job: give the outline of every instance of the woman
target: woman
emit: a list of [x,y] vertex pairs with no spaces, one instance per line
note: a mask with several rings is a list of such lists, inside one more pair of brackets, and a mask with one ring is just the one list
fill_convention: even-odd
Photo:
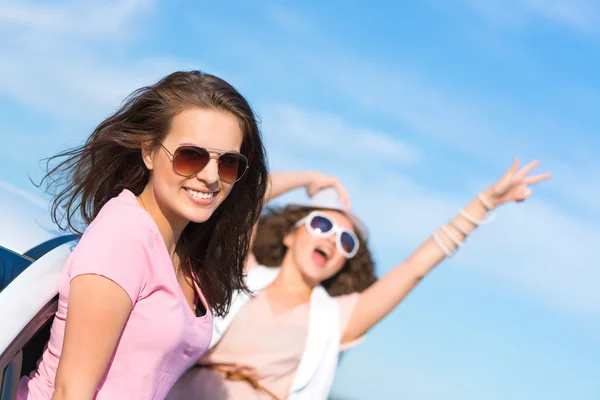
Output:
[[53,215],[56,222],[64,211],[67,227],[77,231],[75,216],[78,212],[88,226],[68,261],[59,281],[59,303],[49,342],[37,370],[20,381],[18,399],[163,399],[180,375],[193,364],[208,347],[212,329],[212,315],[223,315],[229,307],[234,290],[245,288],[242,274],[251,239],[251,231],[261,212],[267,181],[264,150],[254,114],[246,100],[228,83],[212,75],[194,71],[173,73],[152,86],[141,88],[130,95],[120,109],[97,127],[83,146],[52,157],[62,161],[45,176],[52,185],[62,185],[53,203]]
[[[372,259],[366,246],[367,232],[356,217],[326,192],[314,196],[309,207],[289,206],[282,211],[265,215],[259,226],[254,247],[254,254],[258,262],[267,266],[254,266],[248,272],[247,285],[258,294],[253,298],[241,294],[237,296],[227,317],[215,322],[214,347],[175,385],[168,399],[298,399],[317,400],[326,398],[332,384],[339,352],[356,344],[368,330],[390,313],[422,279],[430,271],[445,258],[453,254],[475,228],[483,223],[486,214],[504,203],[524,200],[532,194],[528,186],[549,178],[548,174],[527,177],[538,163],[532,163],[519,170],[516,161],[509,171],[497,182],[478,196],[416,249],[414,253],[379,280],[375,282]],[[315,186],[310,174],[304,180],[296,179],[296,186],[306,185]]]

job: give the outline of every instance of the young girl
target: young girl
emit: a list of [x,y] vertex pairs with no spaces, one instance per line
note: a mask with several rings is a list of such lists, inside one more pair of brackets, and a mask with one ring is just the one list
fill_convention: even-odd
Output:
[[[326,399],[332,383],[340,351],[356,344],[368,331],[396,307],[427,273],[445,258],[453,254],[475,228],[486,221],[486,214],[502,204],[526,199],[532,193],[528,186],[547,179],[549,175],[526,176],[536,167],[537,161],[519,169],[517,160],[509,171],[497,182],[479,195],[447,223],[443,225],[410,256],[379,280],[375,281],[372,261],[366,246],[367,232],[358,218],[350,212],[327,190],[313,196],[310,207],[288,206],[283,211],[268,214],[261,219],[253,251],[260,265],[250,267],[247,276],[247,285],[258,295],[251,297],[238,293],[228,316],[215,322],[214,347],[176,384],[168,399],[280,399],[284,398],[313,400]],[[295,187],[306,185],[314,188],[313,175],[307,175],[304,180],[292,175]],[[286,174],[273,177],[274,188],[278,179],[286,180]]]
[[128,97],[120,109],[97,127],[83,146],[54,156],[63,160],[45,176],[53,184],[63,184],[53,203],[53,216],[57,223],[62,209],[68,227],[77,231],[75,214],[79,213],[88,226],[68,261],[59,282],[59,303],[49,342],[37,370],[20,381],[18,399],[163,399],[179,376],[194,363],[208,347],[212,332],[212,314],[221,315],[228,309],[234,290],[244,288],[243,270],[251,239],[251,231],[261,212],[267,181],[264,151],[254,114],[246,100],[230,85],[217,77],[196,71],[173,73],[152,86],[141,88]]

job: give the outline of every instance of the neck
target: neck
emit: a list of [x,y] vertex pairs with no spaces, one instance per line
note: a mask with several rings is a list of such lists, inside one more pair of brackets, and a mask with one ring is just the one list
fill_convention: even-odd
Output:
[[160,207],[156,200],[151,183],[149,183],[138,198],[138,200],[143,208],[148,212],[155,222],[163,239],[169,254],[174,255],[177,244],[181,235],[187,224],[187,222],[180,219]]
[[292,258],[289,251],[284,258],[281,265],[281,272],[273,283],[272,286],[282,290],[291,295],[301,296],[309,299],[313,288],[319,284],[319,282],[315,282],[308,279],[302,274],[300,269]]

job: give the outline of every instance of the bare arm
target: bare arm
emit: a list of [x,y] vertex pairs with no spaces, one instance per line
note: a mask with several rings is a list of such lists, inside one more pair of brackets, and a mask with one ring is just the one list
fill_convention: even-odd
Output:
[[342,203],[348,207],[350,206],[349,197],[346,190],[336,177],[322,174],[315,171],[302,171],[298,172],[271,172],[270,179],[266,194],[265,203],[270,201],[288,192],[302,187],[306,188],[307,193],[310,197],[320,190],[327,187],[332,187],[336,189]]
[[[352,341],[360,337],[392,311],[417,285],[433,268],[446,258],[446,254],[434,239],[431,237],[423,243],[404,261],[395,267],[383,277],[362,293],[342,338],[342,342]],[[526,186],[549,178],[550,174],[545,174],[529,177],[524,176],[537,166],[537,162],[531,163],[519,170],[517,160],[510,170],[493,186],[482,194],[492,208],[509,201],[522,201],[530,195],[532,191]],[[453,218],[452,222],[444,226],[449,234],[442,234],[438,236],[443,246],[449,250],[455,250],[457,245],[449,236],[461,241],[476,228],[475,224],[460,214]],[[483,220],[488,211],[487,207],[479,198],[476,198],[462,210],[476,220]]]
[[100,381],[114,352],[116,346],[132,307],[132,302],[127,292],[114,282],[107,278],[97,275],[88,274],[75,277],[71,282],[64,341],[55,381],[55,392],[51,400],[93,399]]
[[[446,255],[436,243],[432,237],[424,242],[404,261],[398,265],[362,293],[344,334],[343,342],[354,340],[365,334],[369,329],[380,321],[396,307],[417,285],[432,269],[445,259]],[[463,210],[477,219],[481,219],[486,215],[486,210],[479,200],[475,199]],[[458,214],[453,220],[466,234],[474,230],[475,226]],[[449,223],[447,227],[457,239],[463,240],[465,235]],[[443,235],[439,237],[448,249],[453,249],[456,245]]]

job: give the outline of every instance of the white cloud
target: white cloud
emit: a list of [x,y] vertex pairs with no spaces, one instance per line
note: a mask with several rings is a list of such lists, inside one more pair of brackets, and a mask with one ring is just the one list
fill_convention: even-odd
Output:
[[[343,108],[346,114],[357,110],[394,126],[394,134],[419,135],[454,151],[463,152],[488,164],[503,165],[506,159],[515,156],[515,151],[524,158],[541,157],[553,149],[559,137],[564,139],[564,132],[569,132],[571,136],[568,146],[586,148],[586,133],[572,128],[567,121],[557,120],[552,110],[536,109],[540,105],[527,103],[527,108],[513,98],[503,98],[492,91],[486,92],[484,96],[474,88],[443,79],[443,75],[428,73],[426,69],[408,62],[400,65],[373,61],[345,49],[316,27],[306,42],[292,48],[283,44],[279,46],[275,43],[268,49],[263,48],[259,58],[255,56],[254,37],[242,42],[236,39],[234,48],[239,57],[259,71],[268,70],[268,77],[277,76],[277,85],[284,85],[292,91],[298,92],[298,82],[308,82],[311,93],[300,92],[310,98],[330,97],[336,101],[335,106]],[[315,45],[336,51],[315,51]]]
[[75,52],[65,49],[48,50],[47,46],[41,46],[31,43],[26,50],[0,53],[0,73],[4,78],[0,83],[0,91],[5,93],[16,101],[58,118],[72,118],[77,121],[88,120],[99,113],[105,114],[109,111],[116,108],[126,95],[136,88],[149,84],[175,69],[178,63],[172,60],[151,59],[133,62],[108,62],[98,57],[91,56],[89,52]]
[[600,7],[597,1],[583,0],[522,0],[520,3],[522,7],[531,13],[554,21],[577,30],[586,31],[596,31],[600,20]]
[[135,89],[152,83],[174,70],[191,68],[188,63],[166,57],[132,58],[127,56],[140,26],[138,17],[148,17],[154,4],[146,1],[121,0],[109,2],[53,2],[49,4],[0,2],[0,36],[11,39],[0,41],[0,99],[5,98],[10,102],[20,104],[31,120],[25,122],[23,126],[0,123],[0,138],[11,145],[0,148],[0,168],[5,179],[34,193],[38,191],[28,184],[29,177],[38,183],[46,169],[37,162],[85,140],[95,125],[117,108],[123,99]]
[[[139,59],[133,62],[118,55],[128,44],[137,27],[136,18],[146,14],[152,7],[151,1],[121,0],[122,1],[81,3],[73,1],[48,4],[0,3],[1,35],[13,39],[0,43],[0,91],[14,100],[57,118],[67,118],[79,121],[95,117],[89,113],[105,113],[116,107],[122,99],[134,89],[157,80],[179,63],[167,58]],[[103,46],[114,49],[115,57],[108,51],[103,51],[103,58],[98,55]]]
[[79,36],[98,37],[110,37],[123,39],[123,34],[131,29],[130,23],[134,16],[147,11],[152,7],[153,2],[145,0],[90,1],[84,2],[72,1],[53,2],[45,4],[39,3],[6,1],[0,3],[0,22],[5,26],[41,31],[47,34],[74,34]]
[[282,29],[293,34],[302,34],[309,33],[311,30],[310,24],[308,24],[306,20],[299,16],[297,12],[293,12],[280,6],[273,6],[267,9],[267,15],[271,21],[272,21]]
[[600,5],[593,0],[480,0],[461,0],[490,20],[503,24],[525,26],[529,25],[532,19],[542,19],[578,32],[587,33],[598,33],[598,25],[600,21]]
[[35,196],[28,192],[10,184],[1,180],[0,181],[0,191],[13,195],[17,198],[21,198],[26,200],[32,204],[37,206],[43,210],[48,210],[48,202],[39,197]]
[[363,110],[393,121],[403,133],[417,134],[444,146],[450,154],[464,154],[475,159],[481,166],[503,168],[507,161],[516,156],[526,159],[540,159],[545,170],[556,173],[556,179],[547,189],[586,211],[600,216],[600,204],[593,201],[598,186],[596,182],[600,172],[600,165],[592,159],[590,150],[595,145],[591,133],[554,114],[550,114],[551,110],[537,110],[532,107],[524,107],[495,98],[493,93],[487,93],[485,97],[468,95],[453,87],[435,86],[413,71],[381,65],[357,58],[311,58],[307,54],[304,65],[321,79]]
[[277,149],[271,152],[274,156],[293,153],[299,154],[305,159],[313,159],[316,154],[326,157],[329,162],[345,168],[353,169],[357,166],[369,170],[375,170],[383,163],[389,163],[397,165],[418,163],[421,159],[420,153],[416,147],[398,140],[393,135],[350,123],[339,116],[323,112],[306,110],[293,105],[268,105],[263,110],[263,129],[267,134],[267,144],[270,148]]
[[[322,96],[333,98],[337,107],[350,114],[355,110],[383,120],[389,132],[397,136],[426,138],[455,157],[467,156],[480,167],[475,173],[481,173],[490,168],[503,168],[512,157],[518,156],[523,159],[540,159],[544,169],[555,174],[555,178],[544,190],[580,209],[584,213],[600,215],[600,204],[594,201],[600,165],[591,161],[596,140],[592,139],[595,126],[583,123],[579,112],[592,116],[597,106],[597,95],[586,82],[575,83],[569,75],[560,83],[552,76],[545,76],[545,66],[531,59],[527,74],[534,74],[541,80],[546,79],[548,86],[565,86],[551,92],[553,97],[547,101],[523,101],[514,95],[507,96],[504,91],[486,90],[444,78],[443,71],[428,72],[428,68],[406,62],[400,65],[370,60],[344,48],[347,44],[331,37],[324,28],[310,24],[311,20],[300,20],[298,24],[311,26],[311,34],[291,49],[286,40],[270,42],[269,48],[261,48],[260,56],[256,56],[257,47],[253,45],[258,38],[248,37],[246,41],[233,40],[236,54],[257,71],[268,71],[267,75],[292,92],[298,92],[298,82],[310,82],[309,89],[312,93],[301,92],[302,96],[316,97],[315,90]],[[509,7],[494,0],[488,0],[476,4],[501,12],[522,9],[524,5]],[[279,9],[281,13],[293,14],[285,9]]]
[[[190,63],[166,57],[157,56],[131,59],[126,55],[141,28],[139,19],[150,17],[154,5],[152,1],[130,0],[106,2],[96,1],[83,3],[74,1],[53,2],[49,4],[14,2],[0,2],[0,36],[12,39],[0,42],[0,95],[24,106],[32,113],[43,116],[52,123],[36,129],[29,128],[27,134],[20,134],[0,125],[1,135],[9,138],[14,145],[1,151],[6,164],[44,158],[67,146],[72,146],[85,139],[95,123],[117,108],[123,99],[135,89],[152,83],[174,70],[191,68]],[[28,146],[19,146],[20,142],[29,142]],[[22,153],[21,149],[27,150],[27,154]]]

